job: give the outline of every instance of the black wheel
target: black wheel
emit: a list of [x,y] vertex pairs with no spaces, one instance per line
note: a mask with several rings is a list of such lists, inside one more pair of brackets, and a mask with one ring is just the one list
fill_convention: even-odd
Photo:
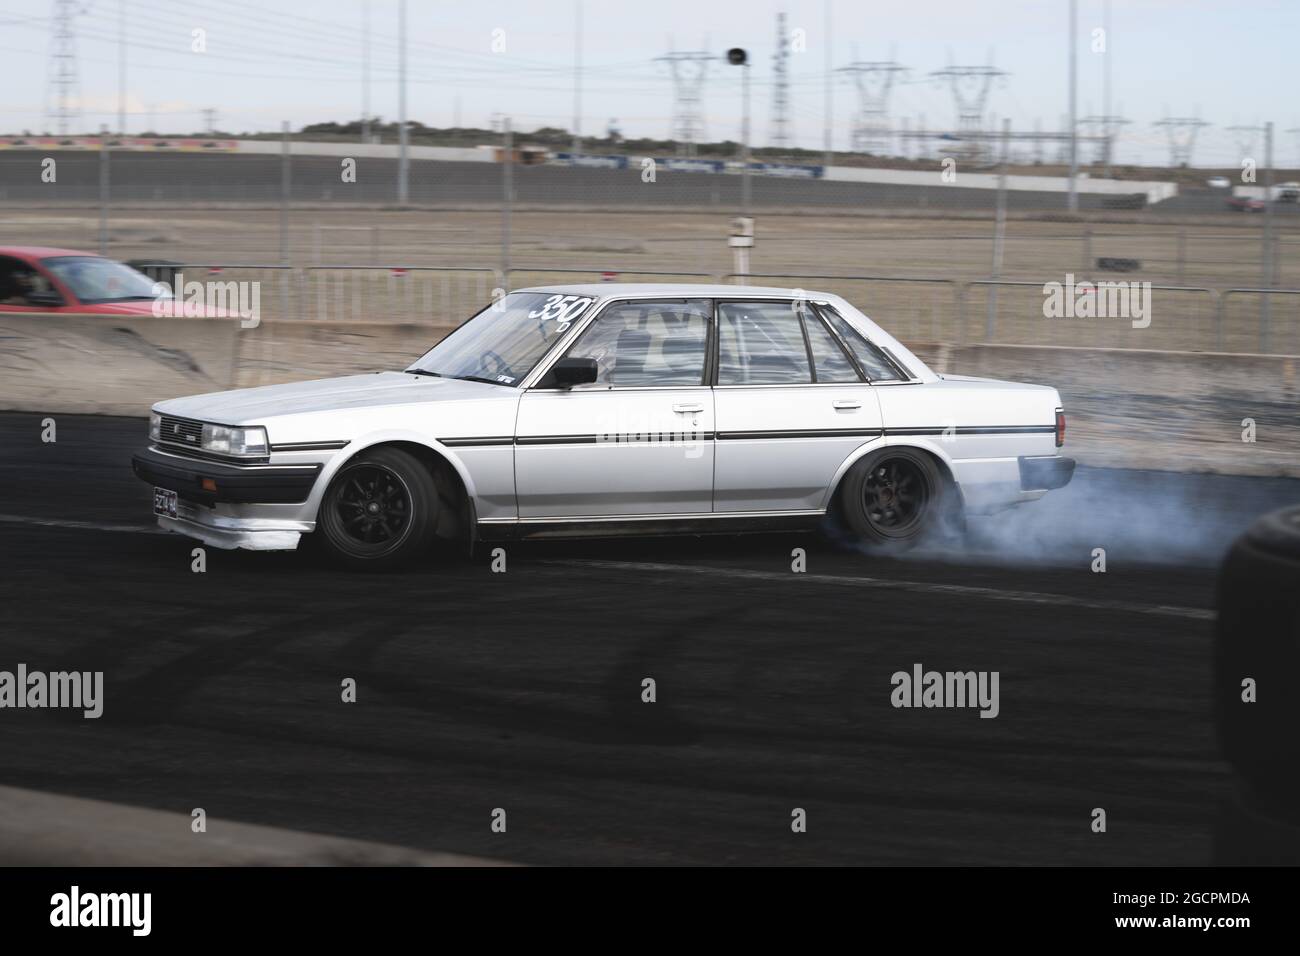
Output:
[[359,455],[343,466],[330,483],[320,507],[317,524],[320,543],[331,557],[350,567],[381,569],[407,563],[427,550],[433,538],[438,519],[439,501],[432,477],[420,462],[405,452],[394,448],[379,448]]
[[854,465],[842,483],[839,503],[844,521],[862,543],[887,550],[899,550],[910,547],[939,526],[947,505],[945,484],[938,468],[930,457],[922,452],[900,448],[884,448],[870,454]]

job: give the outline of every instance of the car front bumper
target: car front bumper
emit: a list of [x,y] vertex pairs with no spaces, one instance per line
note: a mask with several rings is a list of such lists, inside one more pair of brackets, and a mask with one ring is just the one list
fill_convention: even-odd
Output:
[[1068,484],[1073,476],[1076,464],[1075,459],[1053,455],[1051,456],[1023,456],[1019,458],[1020,484],[1022,491],[1042,491],[1058,489]]
[[132,456],[133,471],[142,481],[177,493],[177,516],[154,514],[159,527],[196,539],[219,549],[290,550],[297,548],[302,534],[314,531],[315,523],[309,498],[324,466],[320,462],[268,465],[236,465],[173,454],[153,446]]
[[322,468],[321,463],[284,465],[238,465],[185,457],[151,447],[133,456],[133,472],[141,479],[157,487],[175,491],[180,498],[203,504],[231,503],[288,504],[306,502]]

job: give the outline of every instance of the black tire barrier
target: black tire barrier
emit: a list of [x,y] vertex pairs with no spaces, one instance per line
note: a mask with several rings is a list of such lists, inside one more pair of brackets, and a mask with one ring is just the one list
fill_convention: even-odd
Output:
[[[1300,662],[1300,505],[1261,516],[1232,546],[1221,567],[1218,582],[1218,609],[1214,643],[1214,683],[1215,719],[1222,751],[1235,773],[1235,792],[1219,825],[1216,856],[1219,862],[1277,863],[1279,852],[1293,863],[1300,863],[1300,695],[1295,692],[1295,679]],[[1247,702],[1249,681],[1255,701]]]

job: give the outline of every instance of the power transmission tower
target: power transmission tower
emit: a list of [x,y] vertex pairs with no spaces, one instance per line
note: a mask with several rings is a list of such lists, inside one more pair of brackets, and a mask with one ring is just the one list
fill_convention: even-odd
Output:
[[891,59],[890,61],[856,61],[834,71],[852,77],[859,96],[859,107],[851,137],[851,146],[854,151],[883,155],[890,147],[891,129],[888,111],[889,97],[895,80],[908,69]]
[[51,38],[49,83],[51,88],[46,114],[47,122],[53,122],[58,135],[65,136],[80,119],[79,84],[74,18],[87,10],[78,0],[55,0],[52,21],[53,30]]
[[978,65],[955,66],[951,65],[941,70],[929,74],[937,80],[948,80],[953,95],[958,117],[958,136],[963,142],[963,151],[971,158],[979,159],[985,151],[984,132],[984,117],[989,94],[994,80],[1006,77],[1007,73],[992,66]]
[[785,12],[778,12],[776,19],[776,51],[774,55],[774,75],[770,143],[772,147],[784,149],[792,145],[792,137],[789,106],[789,87],[788,68],[789,44]]
[[703,134],[702,89],[710,65],[716,58],[705,51],[687,51],[683,52],[671,52],[655,60],[667,64],[673,82],[674,100],[672,135],[684,155],[695,156],[696,146]]
[[1196,117],[1167,117],[1152,125],[1165,128],[1169,140],[1171,168],[1190,165],[1198,130],[1211,124]]
[[204,108],[202,111],[204,130],[205,134],[209,136],[215,135],[216,129],[216,118],[217,110],[214,108]]
[[1233,134],[1240,159],[1253,158],[1256,152],[1257,137],[1266,132],[1266,127],[1261,125],[1252,126],[1244,125],[1235,125],[1225,129]]
[[1094,162],[1109,169],[1113,161],[1113,143],[1118,130],[1122,125],[1128,125],[1131,121],[1123,117],[1114,115],[1090,115],[1079,119],[1079,125],[1089,131],[1088,135],[1094,139],[1096,147]]

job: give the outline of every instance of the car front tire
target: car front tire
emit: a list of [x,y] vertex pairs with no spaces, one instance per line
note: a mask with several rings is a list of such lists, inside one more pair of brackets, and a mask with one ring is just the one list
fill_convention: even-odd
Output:
[[345,464],[331,481],[320,506],[315,537],[328,557],[349,568],[382,570],[406,565],[428,551],[433,541],[440,505],[432,475],[416,458],[397,448],[379,448],[363,452]]

